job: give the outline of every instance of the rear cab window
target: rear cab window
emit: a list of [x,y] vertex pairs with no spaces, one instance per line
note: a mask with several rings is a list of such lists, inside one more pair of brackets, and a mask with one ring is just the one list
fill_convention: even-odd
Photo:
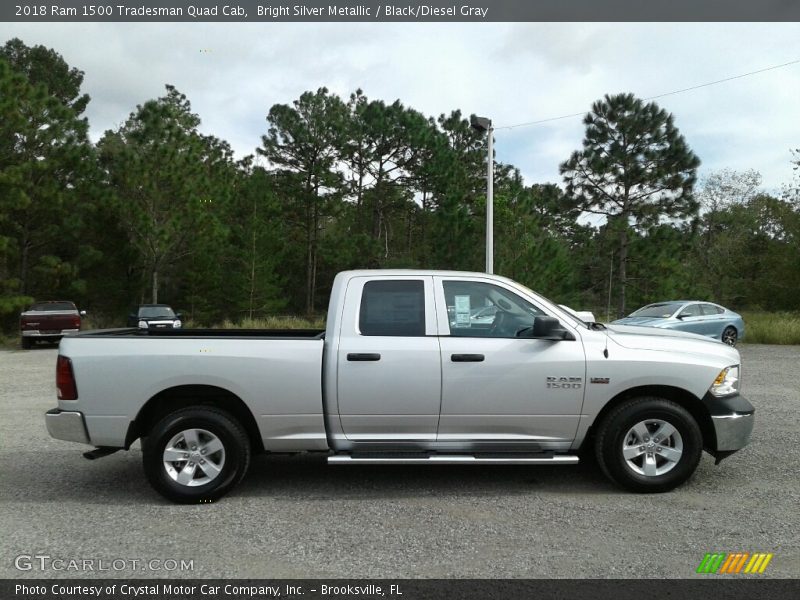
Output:
[[359,331],[362,336],[424,336],[426,332],[425,286],[423,280],[375,280],[364,283],[359,312]]
[[61,302],[56,301],[54,302],[43,302],[35,303],[30,307],[29,311],[38,311],[55,312],[74,311],[78,310],[72,302],[61,301]]

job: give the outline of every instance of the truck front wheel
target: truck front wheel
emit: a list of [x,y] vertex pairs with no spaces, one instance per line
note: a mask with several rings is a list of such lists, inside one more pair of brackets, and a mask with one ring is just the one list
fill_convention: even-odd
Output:
[[143,461],[146,476],[151,485],[164,497],[177,503],[197,503],[214,501],[224,495],[243,478],[249,466],[251,453],[249,440],[242,426],[228,413],[212,407],[188,407],[167,415],[155,424],[147,436],[142,439]]
[[703,446],[700,428],[689,412],[673,401],[654,397],[639,397],[626,402],[612,410],[601,422],[596,435],[595,448],[598,462],[605,474],[620,486],[631,491],[646,493],[666,492],[685,482],[694,472],[699,462]]

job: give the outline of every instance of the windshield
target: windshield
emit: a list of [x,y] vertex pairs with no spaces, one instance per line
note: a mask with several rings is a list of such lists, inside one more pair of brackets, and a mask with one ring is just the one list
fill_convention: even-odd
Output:
[[153,306],[151,307],[140,307],[139,312],[139,318],[175,318],[175,314],[170,306]]
[[76,309],[75,305],[71,302],[45,302],[33,304],[30,309],[32,311],[75,311]]
[[643,317],[668,318],[672,316],[681,305],[680,303],[658,303],[645,306],[630,314],[629,317]]

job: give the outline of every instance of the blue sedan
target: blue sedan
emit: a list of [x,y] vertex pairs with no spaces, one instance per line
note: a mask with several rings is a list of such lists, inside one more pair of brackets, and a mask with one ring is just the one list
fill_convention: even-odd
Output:
[[613,324],[635,325],[671,329],[698,334],[719,340],[731,346],[735,345],[739,339],[743,339],[745,330],[742,317],[736,313],[716,304],[698,301],[670,301],[651,304],[639,309],[623,319],[615,320]]

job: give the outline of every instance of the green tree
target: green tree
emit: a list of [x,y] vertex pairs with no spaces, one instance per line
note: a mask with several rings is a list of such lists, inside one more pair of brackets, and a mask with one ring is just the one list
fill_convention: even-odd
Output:
[[800,285],[800,270],[797,266],[800,262],[800,212],[793,202],[766,194],[758,194],[745,203],[732,205],[718,216],[723,227],[715,243],[715,252],[731,267],[723,275],[720,287],[722,301],[732,305],[773,310],[798,308],[797,290]]
[[789,187],[787,191],[786,196],[792,201],[800,205],[800,148],[790,151],[794,159],[791,161],[792,167],[795,172],[794,185]]
[[458,109],[446,115],[440,115],[438,125],[445,142],[437,145],[431,166],[432,173],[430,185],[431,195],[430,199],[432,231],[429,253],[431,257],[432,267],[453,269],[482,270],[485,263],[484,256],[486,173],[486,136],[473,128]]
[[345,137],[347,114],[346,106],[338,96],[330,94],[326,88],[320,88],[316,93],[306,92],[291,105],[276,105],[271,108],[267,117],[269,129],[256,153],[265,157],[274,168],[276,189],[286,208],[285,215],[295,231],[301,234],[305,257],[305,313],[312,314],[316,306],[317,278],[320,240],[324,226],[334,210],[337,201],[343,193],[343,175],[336,169]]
[[697,204],[692,195],[699,161],[675,126],[673,116],[652,102],[646,103],[630,94],[607,95],[594,104],[584,119],[586,129],[582,149],[574,152],[560,167],[567,193],[583,211],[605,216],[618,239],[617,248],[619,286],[618,315],[624,317],[626,304],[627,268],[631,228],[641,230],[656,225],[665,219],[684,219],[697,213]]
[[220,175],[231,171],[232,151],[226,143],[198,132],[200,118],[192,112],[189,100],[172,86],[168,85],[166,95],[140,105],[117,131],[107,131],[99,143],[100,158],[115,198],[119,218],[142,262],[152,302],[158,302],[160,283],[178,262],[198,250],[197,240],[210,240],[218,234],[220,207],[229,191],[227,178]]
[[7,41],[0,51],[0,58],[5,59],[13,70],[24,75],[32,85],[44,85],[47,89],[47,93],[71,109],[75,115],[80,116],[85,110],[90,100],[89,94],[82,94],[80,89],[83,82],[84,72],[69,66],[60,54],[53,50],[40,45],[30,47],[17,37]]
[[12,69],[4,58],[0,58],[0,277],[4,282],[4,292],[23,296],[75,291],[71,286],[76,282],[74,256],[80,231],[86,179],[93,166],[92,149],[87,137],[87,122],[79,117],[73,109],[51,94],[43,83],[32,83],[24,73]]
[[697,196],[701,206],[700,231],[695,248],[697,265],[705,275],[712,297],[719,302],[723,302],[727,293],[723,288],[731,269],[729,251],[735,249],[730,246],[730,236],[720,241],[720,237],[729,226],[728,220],[730,209],[737,205],[743,206],[751,202],[758,193],[758,189],[761,183],[761,177],[758,172],[751,170],[739,172],[729,169],[709,173],[701,182]]
[[280,206],[274,190],[273,178],[263,167],[253,166],[250,156],[244,160],[230,207],[228,221],[231,225],[230,249],[232,253],[228,290],[230,303],[234,305],[239,315],[245,315],[251,319],[265,316],[287,307],[281,289],[281,280],[278,273],[285,251],[284,239],[285,225],[281,218]]
[[414,166],[418,166],[418,155],[425,147],[429,139],[435,136],[435,125],[418,112],[406,107],[398,100],[389,105],[379,100],[368,100],[360,89],[351,96],[348,106],[349,117],[347,137],[343,158],[348,169],[352,174],[349,180],[349,193],[355,203],[357,231],[368,236],[372,243],[373,251],[367,259],[368,266],[381,266],[399,258],[405,262],[411,261],[409,238],[414,229],[418,208],[412,200],[415,192]]
[[495,254],[496,272],[516,280],[563,303],[572,303],[575,298],[575,264],[569,254],[568,241],[561,236],[562,217],[557,213],[563,197],[556,186],[525,186],[520,171],[508,165],[497,165],[495,185]]

